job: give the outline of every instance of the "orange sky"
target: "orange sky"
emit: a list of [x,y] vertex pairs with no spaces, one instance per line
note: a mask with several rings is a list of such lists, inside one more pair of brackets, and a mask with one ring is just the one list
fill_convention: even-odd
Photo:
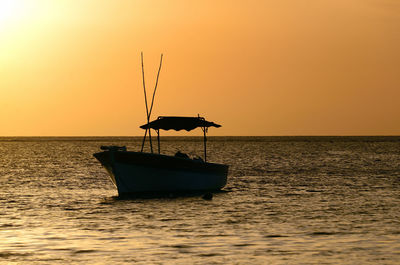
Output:
[[[400,0],[300,0],[192,1],[64,0],[0,0],[0,136],[109,136],[142,135],[143,131],[137,127],[145,122],[145,117],[139,52],[144,51],[147,86],[153,88],[160,52],[165,54],[153,115],[201,115],[224,126],[219,129],[210,129],[210,135],[400,135]],[[174,135],[171,131],[163,135]]]

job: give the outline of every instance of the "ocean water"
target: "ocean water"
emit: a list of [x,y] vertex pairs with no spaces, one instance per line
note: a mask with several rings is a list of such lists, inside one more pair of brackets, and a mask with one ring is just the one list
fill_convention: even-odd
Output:
[[[223,192],[215,194],[211,201],[202,200],[201,196],[151,199],[118,199],[116,190],[104,170],[92,155],[102,145],[125,145],[131,150],[139,150],[142,138],[0,138],[0,264],[124,264],[128,263],[147,264],[400,264],[400,137],[209,137],[207,158],[211,161],[230,164],[228,183]],[[163,153],[171,154],[178,150],[202,155],[202,138],[164,137],[161,147]]]

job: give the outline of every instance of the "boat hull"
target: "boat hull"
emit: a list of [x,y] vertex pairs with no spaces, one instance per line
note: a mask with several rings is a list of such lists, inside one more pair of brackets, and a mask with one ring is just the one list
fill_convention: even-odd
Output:
[[154,194],[171,193],[185,193],[205,191],[215,191],[219,190],[225,186],[227,181],[228,167],[227,165],[208,163],[201,161],[171,156],[138,152],[116,151],[106,151],[94,154],[94,155],[107,170],[120,195],[150,193]]

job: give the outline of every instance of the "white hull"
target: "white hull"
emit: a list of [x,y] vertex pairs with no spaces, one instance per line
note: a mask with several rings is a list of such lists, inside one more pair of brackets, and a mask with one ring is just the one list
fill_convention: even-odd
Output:
[[109,151],[95,154],[95,156],[107,170],[120,195],[135,193],[196,192],[197,191],[214,191],[219,190],[226,185],[228,168],[226,165],[214,164],[162,155],[132,152],[112,152]]
[[179,170],[168,170],[132,165],[119,163],[115,163],[114,166],[113,173],[119,193],[143,192],[160,191],[183,191],[210,190],[221,189],[226,183],[226,176],[221,176],[209,174]]

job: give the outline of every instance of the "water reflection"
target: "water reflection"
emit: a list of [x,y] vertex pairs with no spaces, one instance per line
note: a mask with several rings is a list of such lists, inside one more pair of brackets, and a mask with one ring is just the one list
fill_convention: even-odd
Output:
[[[108,143],[92,141],[48,141],[0,142],[0,159],[0,262],[13,263],[183,263],[195,264],[214,263],[247,263],[258,264],[317,263],[334,264],[375,263],[396,264],[399,260],[400,225],[399,169],[400,155],[399,142],[323,142],[310,140],[306,142],[249,140],[231,141],[209,139],[210,160],[231,164],[232,169],[226,192],[214,194],[212,200],[205,200],[200,196],[148,199],[120,199],[107,175],[91,155],[102,144],[135,145],[135,142],[111,139]],[[197,141],[167,142],[164,148],[172,153],[177,143],[196,150]]]

